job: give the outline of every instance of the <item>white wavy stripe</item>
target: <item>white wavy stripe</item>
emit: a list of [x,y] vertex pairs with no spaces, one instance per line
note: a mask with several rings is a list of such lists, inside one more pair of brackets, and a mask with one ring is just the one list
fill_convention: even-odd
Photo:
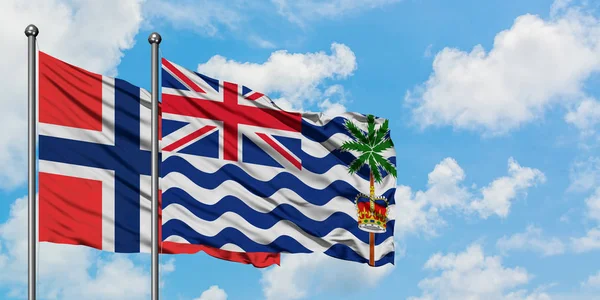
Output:
[[[363,193],[369,193],[369,181],[362,178],[355,174],[353,175],[349,174],[346,166],[342,165],[336,165],[323,174],[313,173],[305,169],[300,170],[293,168],[284,169],[247,163],[236,163],[229,161],[180,153],[173,153],[163,152],[163,161],[169,157],[173,156],[177,156],[182,158],[192,165],[196,169],[206,173],[215,173],[224,166],[228,164],[233,164],[239,167],[246,173],[257,180],[264,181],[269,181],[282,172],[287,172],[294,176],[307,185],[315,189],[323,189],[330,185],[334,180],[340,180],[345,181],[358,190]],[[394,187],[396,183],[396,179],[389,175],[382,179],[382,183],[375,183],[376,194],[379,195],[389,189]]]
[[[254,210],[261,213],[268,213],[281,204],[288,204],[297,209],[300,213],[309,218],[316,221],[322,221],[326,219],[336,212],[342,212],[357,220],[357,214],[355,204],[345,197],[337,196],[333,198],[323,206],[315,205],[305,200],[294,191],[286,188],[282,188],[269,197],[260,197],[250,192],[238,182],[228,180],[215,189],[206,189],[199,186],[183,175],[179,173],[171,173],[161,180],[163,194],[171,188],[184,187],[185,192],[198,201],[207,205],[213,205],[217,203],[226,196],[232,196],[241,200],[247,205]],[[394,205],[390,205],[388,209],[393,209]]]
[[[352,140],[346,134],[342,133],[337,133],[329,137],[326,141],[320,142],[321,143],[308,139],[302,139],[301,146],[302,144],[302,150],[307,154],[315,158],[323,158],[334,150],[339,149],[344,142]],[[384,157],[390,157],[396,155],[394,148],[390,148],[380,153]],[[351,152],[356,156],[357,156],[357,153]]]
[[[225,244],[220,248],[220,249],[228,251],[241,253],[245,252],[242,248],[235,244],[229,243]],[[170,238],[176,239],[177,238],[181,238],[179,243],[185,243],[189,244],[189,242],[181,237],[174,235],[169,237],[170,241],[175,241]]]
[[336,149],[339,149],[344,142],[352,140],[349,136],[343,133],[336,133],[328,138],[328,139],[320,143],[306,138],[302,139],[301,144],[302,150],[307,154],[313,157],[318,158],[322,158],[326,156]]
[[[294,239],[300,244],[310,250],[316,252],[325,252],[332,246],[336,244],[343,244],[349,247],[363,257],[368,259],[370,251],[369,244],[358,240],[351,232],[338,227],[325,236],[320,238],[308,234],[291,222],[283,220],[278,222],[270,228],[266,229],[257,228],[237,214],[230,212],[225,213],[215,220],[210,222],[198,218],[192,213],[184,207],[180,205],[171,205],[163,210],[163,224],[166,224],[169,220],[176,219],[181,221],[188,225],[190,228],[198,233],[208,237],[213,237],[227,227],[232,227],[238,230],[251,240],[259,244],[266,245],[271,243],[281,236],[285,235]],[[394,251],[394,247],[393,236],[391,236],[380,244],[375,246],[375,260],[378,260],[390,252]],[[164,241],[174,241],[167,237]]]

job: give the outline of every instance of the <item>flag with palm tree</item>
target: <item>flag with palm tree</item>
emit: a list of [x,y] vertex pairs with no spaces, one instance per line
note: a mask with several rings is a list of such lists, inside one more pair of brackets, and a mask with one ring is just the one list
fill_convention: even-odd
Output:
[[341,150],[358,153],[356,159],[349,164],[348,169],[350,174],[358,173],[365,165],[368,167],[370,175],[370,188],[369,195],[360,194],[356,197],[356,201],[358,217],[358,225],[361,230],[369,232],[370,242],[370,257],[369,262],[371,266],[374,266],[374,255],[375,233],[380,233],[385,232],[388,212],[387,207],[387,198],[375,196],[375,183],[380,183],[384,177],[390,175],[396,178],[396,167],[384,155],[385,151],[390,149],[394,146],[389,134],[389,125],[388,120],[384,120],[380,127],[376,129],[376,123],[374,115],[367,115],[367,132],[362,130],[350,120],[345,121],[345,127],[351,135],[353,139],[345,142],[341,145]]

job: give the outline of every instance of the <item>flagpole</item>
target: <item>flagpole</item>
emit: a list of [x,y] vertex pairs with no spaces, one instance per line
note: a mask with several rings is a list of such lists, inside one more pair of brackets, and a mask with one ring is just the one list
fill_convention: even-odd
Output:
[[36,38],[39,32],[38,28],[32,24],[25,28],[25,34],[28,39],[28,300],[36,300],[36,247],[37,243],[36,228],[36,139]]
[[151,146],[151,153],[152,161],[151,170],[152,182],[151,186],[152,190],[151,194],[152,200],[152,227],[151,232],[152,236],[151,241],[152,246],[151,251],[151,265],[152,281],[151,288],[152,300],[159,300],[159,255],[158,250],[159,243],[158,238],[158,203],[159,181],[159,141],[158,124],[159,120],[158,111],[158,73],[159,59],[158,55],[159,45],[162,40],[160,34],[155,32],[149,35],[148,41],[151,45],[151,90],[152,104],[151,109],[152,113]]

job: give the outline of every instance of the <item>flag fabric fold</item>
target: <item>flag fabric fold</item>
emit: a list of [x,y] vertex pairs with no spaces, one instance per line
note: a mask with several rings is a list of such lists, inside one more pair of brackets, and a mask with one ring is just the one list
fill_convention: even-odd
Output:
[[162,58],[162,122],[163,137],[161,141],[162,237],[165,242],[202,245],[235,252],[300,253],[320,252],[339,259],[368,264],[371,255],[374,266],[394,264],[394,244],[393,239],[396,177],[394,148],[390,136],[387,120],[355,113],[328,116],[318,113],[283,111],[267,96],[240,84],[217,79],[190,70]]
[[[127,253],[149,253],[151,249],[151,170],[150,151],[151,128],[150,93],[121,79],[96,74],[64,62],[43,52],[39,53],[39,241],[64,244],[83,245],[110,252]],[[226,260],[252,264],[259,268],[279,263],[279,253],[236,253],[207,246],[164,243],[161,252],[174,254],[204,251],[214,257]]]

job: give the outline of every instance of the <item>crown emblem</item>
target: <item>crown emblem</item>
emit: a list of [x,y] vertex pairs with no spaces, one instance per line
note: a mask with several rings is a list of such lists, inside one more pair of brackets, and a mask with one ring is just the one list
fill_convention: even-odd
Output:
[[382,233],[386,232],[388,217],[388,205],[386,197],[374,197],[372,198],[362,193],[356,196],[355,202],[358,218],[358,226],[361,230],[372,233]]

